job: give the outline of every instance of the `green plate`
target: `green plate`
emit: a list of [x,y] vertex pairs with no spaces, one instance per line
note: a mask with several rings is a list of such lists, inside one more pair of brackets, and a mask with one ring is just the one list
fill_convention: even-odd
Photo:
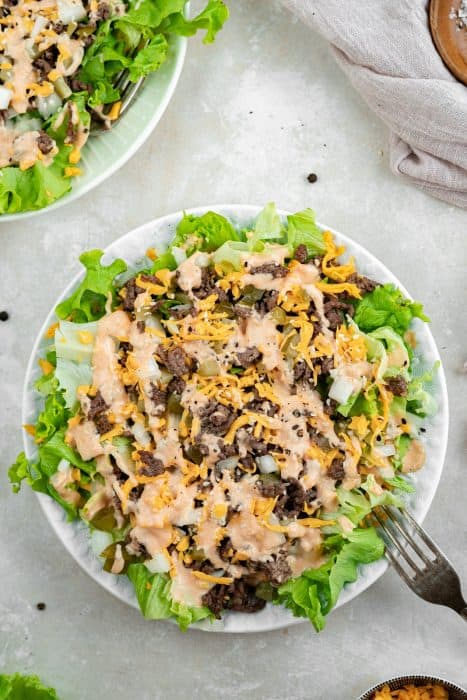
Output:
[[187,38],[175,36],[170,39],[169,57],[162,67],[147,78],[133,103],[119,123],[110,131],[90,138],[84,148],[80,165],[84,174],[73,179],[71,190],[64,196],[45,208],[41,209],[0,216],[0,223],[20,220],[53,210],[77,199],[90,191],[109,177],[127,162],[137,151],[147,139],[161,118],[175,90],[184,62],[187,44]]

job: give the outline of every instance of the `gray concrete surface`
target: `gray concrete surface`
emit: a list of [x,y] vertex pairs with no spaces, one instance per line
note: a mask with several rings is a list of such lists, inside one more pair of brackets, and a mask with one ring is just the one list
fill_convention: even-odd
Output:
[[[406,590],[392,570],[358,599],[331,615],[326,630],[318,636],[306,624],[287,630],[252,636],[221,636],[193,632],[183,635],[167,623],[151,624],[100,589],[71,559],[50,529],[32,493],[10,494],[5,469],[21,448],[20,401],[24,373],[32,342],[49,307],[77,267],[77,255],[85,248],[103,246],[144,221],[184,207],[220,202],[262,203],[273,199],[284,209],[315,208],[321,221],[354,237],[384,261],[419,300],[424,300],[447,372],[452,415],[449,448],[443,478],[425,525],[458,567],[467,589],[467,544],[466,471],[467,374],[462,372],[467,355],[467,213],[435,200],[392,176],[387,167],[387,130],[368,110],[333,62],[325,43],[273,3],[265,0],[231,0],[232,19],[214,47],[204,47],[198,39],[191,41],[185,69],[173,101],[148,143],[119,173],[85,198],[57,211],[19,224],[0,225],[0,307],[11,312],[11,321],[0,325],[1,446],[0,503],[0,670],[34,671],[56,687],[64,700],[150,700],[186,698],[263,700],[352,700],[376,681],[404,672],[438,674],[467,686],[467,626],[451,611],[424,603]],[[318,182],[310,186],[305,179],[309,171],[318,173]],[[41,600],[48,606],[42,613],[34,607]]]

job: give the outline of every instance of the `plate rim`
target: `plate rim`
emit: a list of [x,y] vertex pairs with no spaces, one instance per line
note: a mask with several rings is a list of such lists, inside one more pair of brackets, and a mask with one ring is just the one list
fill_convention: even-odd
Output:
[[[145,128],[141,131],[126,150],[101,173],[78,190],[72,188],[61,197],[43,208],[27,211],[0,215],[0,224],[17,222],[48,213],[77,200],[99,186],[124,166],[140,149],[155,129],[160,121],[174,95],[182,72],[186,57],[188,42],[187,37],[177,35],[173,43],[174,48],[173,67],[171,75],[162,98]],[[147,80],[156,80],[158,76],[157,70],[148,76]],[[136,98],[130,109],[134,109],[138,103]]]
[[[167,228],[180,220],[185,213],[199,216],[208,211],[215,211],[226,216],[235,214],[242,218],[255,217],[264,206],[245,204],[212,204],[188,208],[164,215],[146,222],[115,239],[104,249],[103,262],[107,263],[119,255],[112,250],[128,239],[136,238],[150,229]],[[443,420],[441,425],[442,433],[439,437],[441,459],[435,481],[431,484],[428,496],[418,507],[417,521],[422,523],[431,506],[440,482],[445,462],[448,441],[449,423],[449,407],[447,385],[444,369],[436,343],[428,325],[423,325],[431,352],[441,364],[437,374],[439,389],[439,413]],[[63,535],[63,527],[73,527],[78,523],[58,522],[55,516],[59,511],[63,515],[63,509],[46,494],[36,493],[41,507],[49,523],[64,547],[77,563],[94,581],[121,601],[138,610],[137,600],[129,601],[115,585],[116,576],[107,575],[109,579],[101,580],[102,568],[97,573],[91,570],[82,559],[77,547],[72,547]],[[36,336],[27,365],[22,395],[21,418],[23,425],[28,422],[27,417],[29,396],[33,396],[37,393],[30,389],[31,378],[45,333],[53,318],[55,307],[78,285],[85,273],[81,270],[73,277],[69,283],[57,297]],[[213,632],[234,633],[261,633],[308,622],[306,619],[294,617],[290,611],[284,608],[275,608],[282,611],[283,615],[266,626],[259,628],[243,627],[233,624],[232,629],[199,623],[190,628]],[[394,283],[408,298],[413,299],[404,286],[389,268],[370,251],[349,236],[340,232],[317,221],[318,226],[323,230],[328,230],[347,246],[350,244],[356,257],[362,255],[364,259],[384,269],[384,274],[388,281]],[[367,576],[364,581],[361,576],[351,585],[361,584],[358,590],[350,592],[344,588],[335,606],[334,610],[349,602],[372,586],[387,570],[389,565],[385,557],[365,567]],[[32,438],[23,430],[23,445],[27,458],[31,459]],[[228,613],[223,618],[224,622],[233,615],[237,619],[247,613]],[[278,214],[283,218],[292,212],[278,208]],[[138,253],[143,257],[144,251]]]

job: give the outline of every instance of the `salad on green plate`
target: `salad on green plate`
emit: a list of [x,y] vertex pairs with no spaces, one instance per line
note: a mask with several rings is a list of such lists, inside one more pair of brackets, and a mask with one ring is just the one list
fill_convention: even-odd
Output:
[[56,319],[46,332],[47,344],[39,362],[43,373],[35,384],[44,401],[35,423],[23,426],[37,445],[37,458],[28,460],[23,452],[8,472],[15,491],[24,483],[55,500],[71,519],[85,522],[104,571],[130,580],[143,615],[150,619],[174,618],[183,630],[196,621],[220,619],[226,611],[257,613],[269,602],[310,620],[321,631],[344,586],[358,578],[360,566],[383,558],[384,544],[367,518],[381,504],[401,505],[404,493],[413,492],[410,475],[424,466],[423,421],[438,409],[429,387],[434,372],[419,373],[414,353],[417,337],[412,320],[427,321],[421,305],[406,298],[394,284],[382,284],[361,274],[331,233],[318,226],[310,208],[282,219],[270,203],[246,229],[217,213],[184,214],[166,251],[149,248],[139,267],[129,270],[123,258],[103,266],[102,251],[92,250],[80,256],[85,272],[79,285],[55,309]]
[[[186,0],[17,0],[3,3],[0,21],[2,28],[0,44],[0,214],[12,214],[44,208],[70,191],[72,180],[84,173],[80,162],[93,122],[109,129],[118,118],[122,102],[120,78],[125,71],[133,83],[159,70],[169,58],[171,41],[177,37],[191,36],[199,30],[205,30],[204,42],[211,43],[228,17],[228,10],[222,0],[209,0],[199,15],[189,20],[185,14]],[[106,138],[100,131],[97,138]]]

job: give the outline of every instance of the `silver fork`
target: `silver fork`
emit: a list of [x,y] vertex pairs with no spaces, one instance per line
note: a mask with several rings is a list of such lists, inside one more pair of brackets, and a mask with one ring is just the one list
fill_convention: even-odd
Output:
[[467,622],[467,604],[463,597],[459,578],[452,565],[426,532],[418,524],[407,510],[384,506],[376,508],[372,513],[377,521],[376,526],[386,545],[386,556],[399,575],[416,594],[423,599],[432,603],[449,607],[457,612]]
[[[130,107],[143,84],[145,80],[145,76],[140,77],[136,82],[131,82],[129,78],[129,71],[125,69],[118,74],[114,87],[120,92],[121,107],[117,118],[111,121],[105,118],[105,114],[99,116],[99,122],[94,121],[90,131],[91,136],[97,135],[109,130],[115,126],[120,120],[124,114]],[[137,50],[140,50],[146,46],[149,40],[146,40],[143,44],[139,46]]]

